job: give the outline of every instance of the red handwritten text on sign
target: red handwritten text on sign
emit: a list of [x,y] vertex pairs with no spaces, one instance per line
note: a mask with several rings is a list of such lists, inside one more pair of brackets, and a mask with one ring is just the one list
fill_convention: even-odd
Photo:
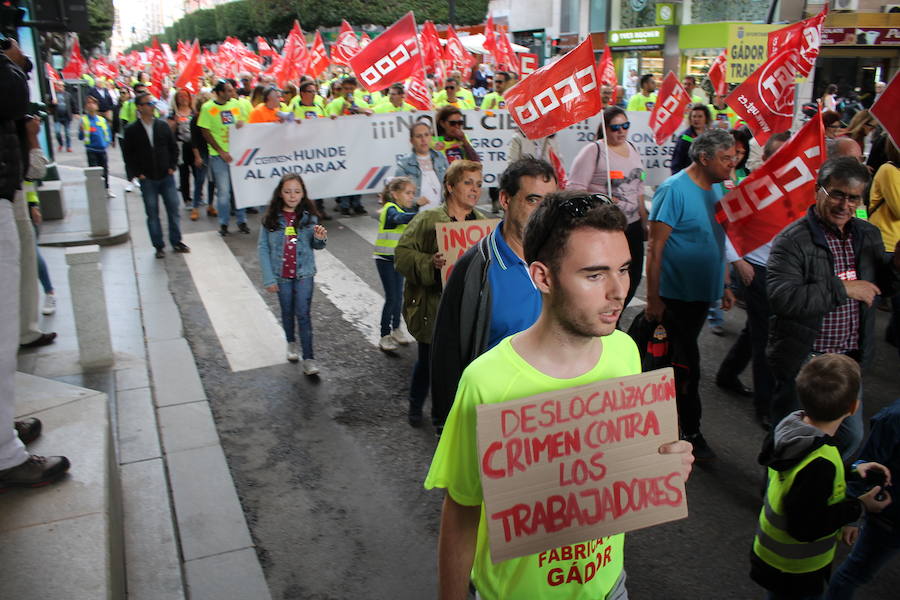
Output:
[[489,234],[500,223],[500,219],[486,219],[482,220],[440,223],[436,223],[436,232],[439,252],[443,254],[446,261],[442,271],[442,281],[445,285],[449,278],[454,265],[465,252]]
[[688,513],[679,457],[658,454],[658,446],[677,439],[674,377],[670,368],[644,374],[597,382],[589,385],[514,401],[478,406],[478,439],[481,475],[493,562],[495,562],[685,517]]

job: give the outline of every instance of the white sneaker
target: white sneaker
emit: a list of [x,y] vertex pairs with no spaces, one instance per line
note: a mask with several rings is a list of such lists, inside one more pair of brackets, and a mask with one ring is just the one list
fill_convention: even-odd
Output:
[[298,347],[296,342],[287,342],[287,350],[286,357],[288,361],[293,362],[298,362],[300,357],[299,356]]
[[51,294],[46,294],[44,302],[41,312],[44,315],[53,315],[56,310],[56,300],[55,295]]
[[129,193],[133,191],[134,189],[134,185],[129,181],[125,187],[124,191],[127,193]]
[[318,374],[319,370],[315,363],[314,359],[304,359],[302,365],[304,374],[310,376]]
[[397,344],[404,345],[408,345],[412,340],[404,334],[402,330],[398,329],[393,329],[390,335]]
[[389,334],[382,337],[379,342],[379,348],[384,351],[395,351],[399,348],[397,342],[391,334]]
[[111,191],[113,190],[109,189],[107,191],[107,197],[110,198],[114,198],[117,196]]

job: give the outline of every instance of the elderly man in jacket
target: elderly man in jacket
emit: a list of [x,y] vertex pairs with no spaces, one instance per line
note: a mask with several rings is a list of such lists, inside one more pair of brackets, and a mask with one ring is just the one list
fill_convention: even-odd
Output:
[[[877,295],[890,297],[900,290],[900,247],[892,253],[885,252],[879,228],[853,216],[863,197],[869,178],[869,171],[854,158],[840,157],[827,160],[818,173],[815,203],[804,216],[783,230],[774,240],[767,266],[766,284],[768,301],[772,315],[767,358],[775,380],[772,421],[774,425],[798,407],[794,389],[794,380],[802,365],[811,357],[825,353],[843,353],[865,365],[873,353],[875,316],[872,304]],[[852,457],[863,439],[862,409],[843,422],[836,436],[839,449],[845,461]]]
[[158,198],[161,194],[167,213],[169,238],[175,252],[186,253],[191,250],[182,241],[179,222],[180,216],[179,212],[180,204],[178,199],[173,175],[177,166],[177,145],[171,128],[166,122],[154,117],[155,107],[150,93],[143,93],[134,98],[139,118],[125,129],[124,152],[128,179],[138,177],[145,208],[150,239],[156,249],[155,258],[164,258],[164,240],[160,223]]

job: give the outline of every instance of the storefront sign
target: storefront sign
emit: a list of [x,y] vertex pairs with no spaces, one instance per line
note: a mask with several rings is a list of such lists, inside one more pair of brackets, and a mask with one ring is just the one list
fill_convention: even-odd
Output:
[[727,83],[741,83],[748,77],[763,63],[767,60],[768,34],[780,26],[750,24],[730,24],[729,29],[728,44]]
[[610,32],[608,45],[614,50],[621,51],[643,49],[657,49],[663,45],[665,37],[664,27],[655,27],[651,28],[645,28],[614,31]]
[[675,25],[675,5],[672,3],[656,3],[656,25]]
[[859,28],[855,27],[835,28],[822,28],[822,45],[854,46],[895,46],[900,45],[900,27],[873,27]]

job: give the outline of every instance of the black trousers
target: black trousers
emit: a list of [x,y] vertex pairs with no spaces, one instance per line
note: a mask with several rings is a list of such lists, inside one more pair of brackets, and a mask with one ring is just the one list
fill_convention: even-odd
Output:
[[668,333],[677,346],[679,355],[683,358],[684,364],[675,365],[675,374],[677,395],[676,400],[681,431],[685,435],[692,435],[700,432],[700,425],[702,409],[699,393],[700,369],[700,357],[698,339],[705,322],[710,303],[662,298],[666,308],[667,321],[672,329]]
[[109,189],[108,180],[108,158],[106,150],[100,151],[95,151],[87,148],[87,159],[89,167],[102,167],[105,188]]
[[625,232],[631,256],[631,264],[629,269],[630,283],[626,299],[624,305],[626,308],[634,296],[637,288],[641,282],[644,260],[644,230],[640,218],[638,220],[628,225]]

